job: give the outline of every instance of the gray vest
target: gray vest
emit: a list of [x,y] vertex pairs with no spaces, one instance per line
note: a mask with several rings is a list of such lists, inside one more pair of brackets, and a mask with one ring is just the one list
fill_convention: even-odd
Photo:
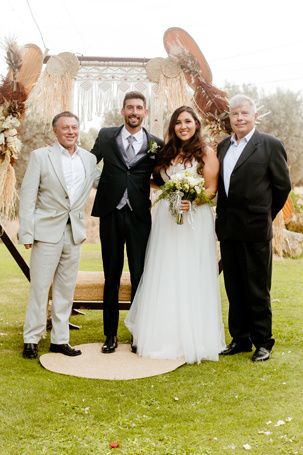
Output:
[[[148,143],[146,134],[144,131],[143,138],[143,142],[141,148],[137,154],[131,159],[130,160],[123,145],[122,137],[121,133],[117,138],[117,143],[118,143],[121,154],[129,170],[138,160],[140,160],[145,154],[147,149]],[[120,210],[121,209],[127,204],[132,211],[132,208],[128,198],[127,187],[119,203],[116,208]]]

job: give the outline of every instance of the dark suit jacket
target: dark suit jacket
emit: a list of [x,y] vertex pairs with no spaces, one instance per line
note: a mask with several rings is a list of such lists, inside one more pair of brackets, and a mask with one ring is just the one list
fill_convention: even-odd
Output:
[[223,178],[223,161],[230,144],[230,137],[223,140],[218,146],[218,156],[220,163],[220,169],[216,215],[216,231],[219,240],[230,239],[245,241],[264,241],[272,238],[272,220],[282,208],[288,196],[291,186],[287,164],[287,158],[285,150],[281,142],[276,138],[270,135],[261,133],[256,130],[244,149],[231,175],[228,198],[226,195]]
[[[99,133],[94,146],[91,152],[96,156],[98,162],[103,159],[104,164],[93,207],[92,216],[102,217],[108,214],[116,208],[127,187],[129,202],[134,212],[144,219],[149,211],[150,207],[150,178],[157,159],[155,154],[147,153],[148,147],[145,153],[129,168],[124,160],[116,139],[121,132],[122,126],[118,127],[102,128]],[[147,143],[154,140],[161,148],[163,144],[162,140],[150,134],[144,129],[147,136]]]

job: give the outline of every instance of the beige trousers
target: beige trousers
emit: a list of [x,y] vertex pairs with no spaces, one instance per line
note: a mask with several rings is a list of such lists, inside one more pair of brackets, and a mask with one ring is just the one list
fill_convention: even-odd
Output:
[[69,342],[69,318],[71,313],[74,293],[79,265],[80,253],[80,245],[75,245],[73,239],[70,225],[67,225],[61,240],[57,244],[44,242],[35,241],[32,247],[30,266],[30,274],[31,278],[29,300],[24,327],[24,343],[38,343],[46,329],[48,298],[50,286],[52,286],[52,320],[51,343],[60,344],[64,344]]

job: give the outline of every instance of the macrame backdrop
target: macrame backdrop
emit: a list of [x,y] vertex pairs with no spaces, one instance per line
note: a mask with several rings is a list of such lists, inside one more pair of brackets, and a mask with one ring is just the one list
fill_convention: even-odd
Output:
[[[120,112],[125,94],[129,91],[140,91],[145,95],[148,104],[149,114],[144,125],[154,134],[163,137],[168,118],[176,108],[183,104],[192,105],[192,91],[187,83],[180,65],[171,58],[139,59],[88,57],[78,57],[68,52],[64,52],[48,58],[45,68],[27,100],[27,116],[37,122],[38,117],[46,130],[51,123],[53,116],[64,110],[71,110],[78,114],[81,124],[81,129],[86,130],[93,126],[100,128],[104,123],[106,116]],[[121,123],[122,119],[115,119]]]
[[[147,60],[143,59],[115,59],[92,57],[80,57],[81,66],[74,80],[74,103],[75,110],[79,115],[82,129],[87,129],[92,121],[98,121],[98,127],[101,127],[104,122],[106,116],[111,113],[120,112],[125,94],[126,92],[135,90],[144,93],[149,103],[153,89],[152,84],[148,79],[145,68]],[[147,126],[150,126],[148,121]]]

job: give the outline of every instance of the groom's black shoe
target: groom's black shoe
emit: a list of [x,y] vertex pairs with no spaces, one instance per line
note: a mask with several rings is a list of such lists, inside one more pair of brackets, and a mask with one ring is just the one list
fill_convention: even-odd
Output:
[[59,353],[61,353],[68,356],[77,356],[82,354],[81,350],[76,349],[72,347],[68,344],[55,344],[51,343],[50,348],[50,352]]
[[242,352],[251,352],[252,350],[252,345],[246,344],[240,344],[233,341],[221,352],[220,351],[220,355],[233,355]]
[[252,357],[252,361],[255,362],[257,362],[269,360],[271,352],[271,351],[264,347],[261,347],[257,348]]
[[107,336],[105,342],[102,347],[102,353],[110,353],[114,352],[118,345],[116,336]]
[[37,358],[38,354],[38,345],[33,343],[24,343],[23,356],[24,358],[31,359]]

